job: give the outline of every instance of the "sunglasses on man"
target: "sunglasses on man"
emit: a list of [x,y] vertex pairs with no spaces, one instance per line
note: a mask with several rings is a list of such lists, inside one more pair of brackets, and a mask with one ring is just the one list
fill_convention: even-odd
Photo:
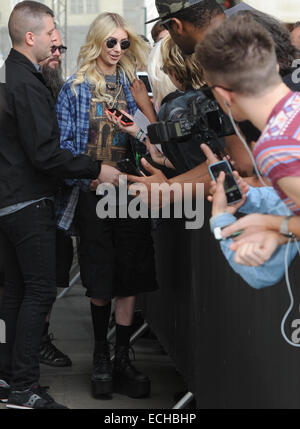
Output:
[[67,50],[67,47],[66,47],[62,45],[58,46],[53,46],[50,48],[51,50],[52,55],[58,50],[60,54],[64,54]]
[[[112,49],[113,48],[119,43],[117,39],[113,38],[110,38],[106,40],[106,45],[108,49]],[[128,40],[124,40],[120,42],[121,51],[122,50],[126,50],[130,48],[131,42]]]

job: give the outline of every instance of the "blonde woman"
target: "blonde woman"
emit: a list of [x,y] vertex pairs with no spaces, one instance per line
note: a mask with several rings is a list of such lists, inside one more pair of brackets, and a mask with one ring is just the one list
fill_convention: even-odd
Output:
[[[95,340],[92,381],[92,391],[94,396],[110,395],[113,391],[133,397],[140,397],[148,395],[150,391],[150,380],[142,374],[131,364],[128,354],[136,295],[141,292],[153,291],[157,288],[155,273],[153,245],[150,232],[150,221],[143,219],[99,219],[96,214],[96,207],[99,199],[94,191],[98,183],[68,182],[71,192],[60,200],[62,208],[58,208],[58,224],[60,228],[69,229],[74,218],[75,208],[80,237],[80,265],[82,282],[87,290],[87,296],[91,298],[91,310]],[[135,113],[137,107],[130,91],[131,82],[135,79],[135,63],[146,64],[147,44],[135,34],[121,16],[111,13],[105,13],[98,16],[90,27],[85,44],[80,51],[78,72],[67,81],[60,94],[57,107],[58,119],[61,131],[61,146],[72,150],[74,154],[85,153],[102,163],[100,182],[108,183],[118,186],[120,172],[117,168],[117,161],[130,157],[134,163],[139,156],[138,142],[116,128],[108,119],[105,113],[108,108],[123,110],[131,114]],[[111,300],[115,296],[116,338],[116,355],[113,368],[111,367],[109,350],[106,338],[111,309]]]
[[148,64],[147,68],[150,82],[153,90],[153,103],[157,114],[161,105],[162,100],[169,94],[176,90],[175,86],[167,75],[162,71],[163,61],[162,62],[161,45],[162,41],[159,41],[154,47],[151,51],[148,60]]

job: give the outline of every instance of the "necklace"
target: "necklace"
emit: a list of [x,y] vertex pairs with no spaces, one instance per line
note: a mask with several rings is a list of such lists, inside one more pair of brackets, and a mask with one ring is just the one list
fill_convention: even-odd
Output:
[[109,91],[116,91],[115,96],[111,95],[111,100],[106,99],[106,103],[108,107],[108,108],[112,109],[113,108],[117,108],[118,103],[118,99],[120,95],[122,88],[122,87],[120,75],[118,64],[116,68],[116,73],[113,75],[106,75],[109,76],[116,76],[116,82],[111,82],[107,81],[106,77],[102,71],[98,68],[97,64],[96,63],[96,68],[97,72],[103,76],[106,82],[106,89]]

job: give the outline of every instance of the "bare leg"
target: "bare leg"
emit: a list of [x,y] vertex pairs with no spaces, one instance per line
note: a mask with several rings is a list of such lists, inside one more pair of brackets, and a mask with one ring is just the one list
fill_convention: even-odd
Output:
[[130,297],[117,297],[115,303],[115,312],[116,322],[118,325],[127,326],[131,326],[132,324],[136,299],[135,295]]

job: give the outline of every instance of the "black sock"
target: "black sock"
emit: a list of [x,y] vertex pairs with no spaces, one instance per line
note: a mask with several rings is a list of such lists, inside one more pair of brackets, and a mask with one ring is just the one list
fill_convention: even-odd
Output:
[[105,306],[95,306],[92,302],[91,305],[91,311],[93,324],[95,341],[101,342],[106,340],[109,322],[111,310],[111,302]]
[[116,324],[116,347],[121,346],[129,346],[131,334],[132,334],[132,325],[130,326],[125,326]]

